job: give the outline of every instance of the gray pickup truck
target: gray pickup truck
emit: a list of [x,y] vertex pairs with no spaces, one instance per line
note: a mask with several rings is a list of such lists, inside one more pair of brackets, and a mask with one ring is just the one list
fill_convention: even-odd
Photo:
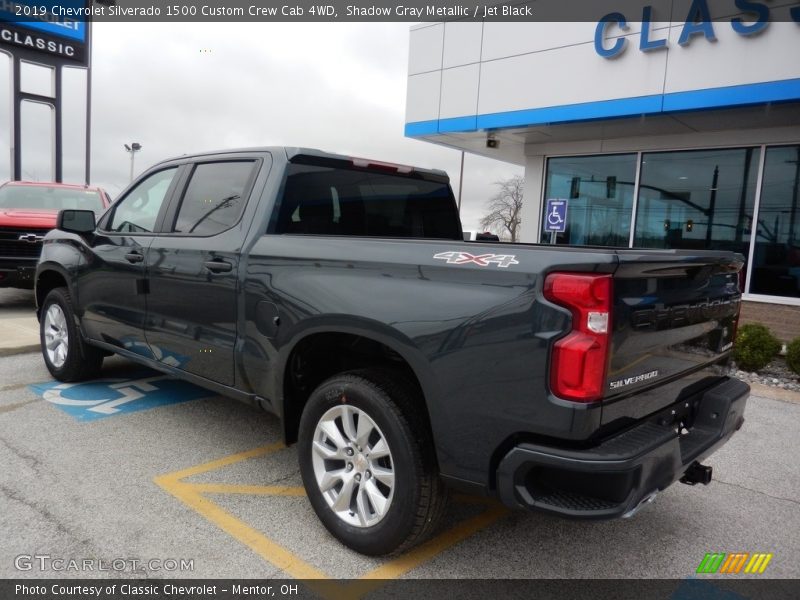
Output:
[[57,380],[72,381],[93,377],[111,352],[269,411],[281,419],[286,443],[297,443],[301,474],[312,506],[328,530],[349,547],[371,556],[401,551],[428,537],[445,509],[449,489],[499,498],[505,504],[576,518],[627,517],[674,482],[709,483],[712,469],[699,463],[741,428],[749,386],[725,375],[740,309],[739,275],[744,258],[731,252],[621,249],[463,241],[459,214],[445,173],[294,148],[260,148],[184,156],[155,165],[135,181],[97,221],[92,211],[62,210],[56,230],[47,235],[36,275],[36,294],[44,362]]

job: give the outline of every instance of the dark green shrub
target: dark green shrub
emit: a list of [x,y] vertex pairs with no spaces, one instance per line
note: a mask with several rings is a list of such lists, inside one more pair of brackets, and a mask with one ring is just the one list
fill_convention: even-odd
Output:
[[740,369],[747,371],[757,371],[765,366],[780,352],[781,344],[777,338],[770,332],[766,326],[759,324],[747,324],[739,327],[734,347],[733,357]]
[[796,374],[800,375],[800,337],[793,339],[788,345],[787,348],[786,361],[789,368]]

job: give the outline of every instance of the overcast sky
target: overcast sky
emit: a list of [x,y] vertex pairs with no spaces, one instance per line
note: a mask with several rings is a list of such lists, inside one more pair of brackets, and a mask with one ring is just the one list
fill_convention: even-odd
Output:
[[[145,24],[99,23],[94,26],[93,82],[92,183],[103,186],[115,198],[128,182],[130,162],[122,144],[139,141],[144,149],[135,158],[137,173],[163,158],[199,151],[261,145],[307,146],[340,153],[447,170],[457,194],[460,152],[404,137],[409,23],[317,23]],[[522,167],[467,154],[465,166],[462,219],[465,230],[477,230],[484,203],[496,190],[495,182],[522,172]],[[47,135],[42,113],[23,113],[30,139],[23,162],[24,177],[47,179]],[[65,135],[70,154],[65,160],[65,180],[82,181],[82,119],[72,117]],[[80,74],[69,74],[69,106],[79,109],[74,92],[81,89]],[[0,134],[0,156],[8,157],[8,141]],[[6,61],[0,61],[0,82],[8,82]],[[0,99],[0,122],[7,122],[7,105]],[[0,181],[8,178],[8,160],[0,166]]]

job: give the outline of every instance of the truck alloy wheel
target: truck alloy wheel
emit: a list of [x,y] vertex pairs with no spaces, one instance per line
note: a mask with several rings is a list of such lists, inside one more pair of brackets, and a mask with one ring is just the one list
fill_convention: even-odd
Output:
[[301,474],[310,503],[325,527],[340,541],[353,550],[374,556],[400,552],[421,542],[434,531],[446,506],[447,494],[439,477],[429,425],[418,389],[396,372],[386,369],[364,369],[335,375],[322,383],[312,392],[304,408],[299,428],[298,453]]
[[356,407],[343,404],[328,410],[318,422],[314,435],[312,462],[316,480],[323,497],[337,516],[347,523],[359,527],[366,527],[378,523],[385,515],[391,506],[395,483],[395,477],[390,448],[384,435],[371,417],[364,411]]
[[59,368],[63,366],[67,359],[69,348],[69,336],[66,319],[63,311],[58,304],[54,303],[49,305],[46,312],[43,325],[44,347],[47,357],[54,367]]
[[48,371],[58,380],[64,382],[81,381],[95,376],[101,368],[104,356],[101,350],[86,344],[76,323],[71,296],[66,288],[53,288],[46,296],[41,306],[40,329],[41,352]]

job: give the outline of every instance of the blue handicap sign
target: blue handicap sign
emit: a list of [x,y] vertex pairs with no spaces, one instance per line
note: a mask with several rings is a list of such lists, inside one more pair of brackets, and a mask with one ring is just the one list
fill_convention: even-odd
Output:
[[562,233],[566,231],[567,209],[567,199],[546,199],[546,209],[544,223],[544,232],[558,232]]
[[214,393],[194,385],[148,369],[138,373],[135,377],[110,378],[78,383],[62,383],[53,381],[29,385],[31,390],[79,421],[91,421],[108,417],[204,398],[213,397]]

